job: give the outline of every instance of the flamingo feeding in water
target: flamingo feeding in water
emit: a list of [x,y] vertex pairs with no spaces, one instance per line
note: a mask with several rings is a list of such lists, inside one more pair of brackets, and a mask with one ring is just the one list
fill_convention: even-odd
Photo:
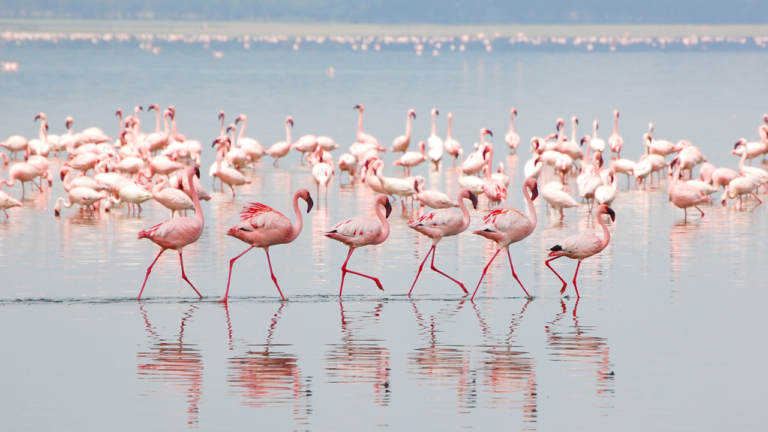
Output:
[[[382,285],[379,279],[368,275],[350,270],[346,268],[348,262],[356,248],[371,245],[377,245],[382,243],[388,238],[390,230],[389,224],[387,220],[391,212],[392,208],[386,195],[378,195],[374,203],[374,210],[379,220],[363,217],[357,217],[345,220],[334,226],[332,230],[325,233],[327,237],[336,240],[349,246],[349,251],[345,261],[341,268],[342,272],[342,276],[339,296],[341,297],[343,290],[343,286],[346,273],[350,273],[370,279],[375,282],[379,289],[384,290]],[[381,214],[380,206],[384,206],[386,211],[385,215]]]
[[615,221],[615,212],[607,206],[603,205],[599,205],[596,212],[596,218],[602,227],[604,234],[603,240],[592,234],[583,233],[568,237],[553,247],[549,249],[551,259],[545,261],[546,266],[558,277],[563,284],[560,294],[564,294],[567,284],[554,269],[550,266],[550,262],[562,257],[579,260],[573,280],[574,287],[578,298],[580,297],[577,285],[577,278],[580,265],[583,260],[600,252],[610,243],[610,233],[604,221],[601,216],[605,214],[609,215],[612,221]]
[[503,248],[507,251],[513,276],[529,298],[529,294],[515,273],[509,250],[509,246],[526,238],[534,231],[537,223],[536,211],[533,202],[538,195],[537,182],[534,178],[527,178],[523,184],[523,193],[528,203],[530,216],[527,217],[517,210],[510,207],[505,207],[491,211],[483,219],[484,225],[473,232],[497,243],[498,249],[484,269],[476,288],[471,299],[473,300],[488,269],[493,261]]
[[407,222],[409,227],[432,239],[432,245],[420,266],[418,272],[411,288],[408,294],[410,296],[413,290],[427,259],[432,254],[431,269],[455,282],[461,287],[465,294],[468,292],[464,284],[434,267],[434,259],[436,252],[436,245],[445,237],[458,235],[466,230],[470,223],[470,215],[464,203],[464,199],[468,199],[472,201],[473,208],[477,208],[478,200],[476,196],[465,187],[459,191],[457,200],[462,213],[449,209],[441,209],[425,214],[418,219]]
[[293,205],[296,216],[296,223],[292,225],[288,218],[270,207],[260,203],[253,203],[242,210],[241,215],[241,222],[229,229],[227,235],[231,236],[251,245],[247,250],[230,260],[230,267],[227,288],[222,302],[227,302],[231,279],[232,271],[235,261],[254,248],[261,248],[265,251],[268,261],[271,277],[282,299],[285,300],[272,269],[269,253],[269,246],[290,243],[296,239],[301,232],[303,225],[302,215],[298,203],[299,197],[307,202],[307,214],[313,207],[313,201],[307,189],[300,189],[295,192],[293,199]]
[[187,169],[187,176],[195,211],[195,217],[182,217],[172,218],[149,229],[140,231],[138,235],[138,239],[148,238],[154,243],[161,247],[161,250],[147,270],[146,276],[137,300],[141,299],[147,281],[153,267],[163,253],[168,249],[175,249],[179,254],[182,277],[193,289],[202,300],[202,296],[185,275],[182,252],[184,247],[196,242],[202,234],[204,227],[204,217],[193,180],[193,176],[200,176],[199,168],[192,166]]

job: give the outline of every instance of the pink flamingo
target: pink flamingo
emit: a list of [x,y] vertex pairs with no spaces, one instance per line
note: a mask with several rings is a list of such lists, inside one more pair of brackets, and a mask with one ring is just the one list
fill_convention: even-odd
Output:
[[520,140],[519,135],[515,132],[514,125],[514,119],[517,114],[517,110],[513,107],[511,110],[511,114],[510,127],[508,132],[505,136],[505,142],[509,147],[511,152],[515,152],[519,144]]
[[614,111],[614,130],[612,135],[608,138],[608,142],[612,152],[617,154],[620,158],[620,152],[623,146],[623,138],[619,135],[618,128],[619,112],[616,108]]
[[418,145],[420,151],[418,152],[411,151],[403,154],[399,159],[394,162],[394,165],[402,166],[406,166],[406,176],[410,176],[410,169],[418,165],[427,160],[427,156],[425,152],[425,145],[424,141],[420,141]]
[[687,208],[694,207],[700,211],[702,218],[705,214],[698,206],[698,204],[710,202],[710,197],[705,195],[692,185],[683,182],[679,182],[680,170],[681,164],[679,158],[675,158],[672,163],[675,167],[673,178],[668,190],[670,199],[675,206],[684,209],[685,215],[685,219],[687,219]]
[[609,215],[612,221],[615,221],[615,212],[607,206],[603,205],[599,205],[595,217],[602,227],[604,234],[603,240],[592,234],[583,233],[568,237],[550,249],[549,257],[554,257],[544,262],[546,265],[563,283],[560,294],[564,294],[567,284],[557,272],[551,267],[549,263],[561,257],[565,257],[578,260],[576,271],[573,280],[574,287],[578,298],[580,297],[577,285],[577,278],[580,265],[583,260],[600,252],[610,243],[610,233],[604,221],[601,216],[605,214]]
[[509,246],[526,238],[533,232],[537,224],[537,216],[533,202],[538,195],[537,180],[528,177],[523,184],[523,193],[528,204],[530,216],[527,217],[517,210],[510,207],[504,207],[492,211],[484,217],[484,225],[473,233],[484,237],[497,243],[498,249],[484,269],[476,288],[471,299],[473,300],[488,269],[501,250],[505,248],[507,252],[513,276],[529,298],[531,297],[515,273],[509,250]]
[[204,227],[204,216],[193,180],[193,176],[200,176],[199,168],[192,166],[187,169],[187,176],[195,211],[195,217],[179,217],[170,219],[147,230],[139,231],[138,239],[148,238],[154,243],[161,247],[161,250],[147,270],[146,276],[137,300],[140,300],[147,281],[153,267],[163,253],[168,249],[175,249],[179,254],[182,274],[182,278],[189,284],[202,300],[202,296],[185,275],[182,252],[183,247],[194,243],[201,237]]
[[364,107],[361,105],[356,105],[353,109],[359,110],[359,116],[357,134],[357,141],[361,143],[368,144],[372,144],[377,147],[381,147],[378,140],[374,137],[370,135],[363,132],[362,127],[364,111]]
[[[350,270],[346,268],[348,262],[356,248],[371,245],[377,245],[383,243],[389,236],[390,228],[387,219],[391,212],[392,208],[386,195],[378,195],[374,203],[374,210],[379,220],[362,217],[357,217],[345,220],[335,225],[331,231],[325,233],[326,237],[342,242],[349,247],[349,252],[345,261],[341,268],[342,272],[342,277],[339,295],[341,297],[343,290],[343,286],[346,273],[350,273],[364,277],[373,280],[383,292],[383,287],[379,279],[374,277]],[[384,206],[386,211],[385,216],[381,212],[379,206]]]
[[444,237],[455,236],[465,231],[468,227],[470,223],[470,214],[464,203],[464,199],[470,199],[474,208],[477,208],[478,201],[476,196],[466,188],[459,190],[458,197],[459,205],[461,213],[448,209],[441,209],[425,214],[417,220],[408,222],[409,227],[432,239],[432,245],[420,266],[416,277],[408,294],[410,296],[413,290],[427,259],[432,254],[431,269],[457,283],[466,294],[468,292],[464,284],[434,267],[434,259],[436,252],[436,246]]
[[302,230],[303,224],[301,212],[298,203],[299,197],[307,202],[307,214],[313,207],[313,201],[307,189],[300,189],[295,192],[293,199],[293,204],[296,217],[296,223],[292,225],[287,217],[262,203],[253,203],[249,206],[245,207],[241,213],[241,222],[229,229],[227,234],[251,245],[247,250],[230,260],[230,267],[227,288],[224,298],[220,301],[227,303],[232,271],[235,261],[254,248],[263,248],[266,254],[272,279],[284,301],[285,299],[274,275],[268,250],[270,246],[290,243],[296,239]]
[[409,109],[407,119],[406,131],[405,135],[401,135],[394,139],[393,144],[391,150],[393,152],[401,152],[405,153],[408,148],[410,144],[411,136],[411,118],[415,119],[416,117],[415,111],[413,109]]

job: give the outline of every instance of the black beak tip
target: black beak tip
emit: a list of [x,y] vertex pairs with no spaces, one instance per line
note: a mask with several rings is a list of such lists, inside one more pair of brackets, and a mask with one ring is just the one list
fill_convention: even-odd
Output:
[[477,209],[478,203],[478,199],[476,195],[470,191],[469,196],[473,206],[473,209]]
[[195,176],[198,178],[200,178],[200,172],[199,168],[196,167],[195,170]]
[[531,200],[534,201],[538,196],[538,189],[537,184],[534,184],[533,188],[532,189],[532,195]]
[[392,210],[392,207],[388,199],[385,204],[386,215],[385,216],[387,219],[390,215]]
[[308,194],[307,199],[307,213],[309,213],[312,209],[314,205],[313,198],[312,200],[311,195]]
[[609,207],[605,209],[611,218],[612,222],[616,221],[615,220],[615,214],[614,210]]

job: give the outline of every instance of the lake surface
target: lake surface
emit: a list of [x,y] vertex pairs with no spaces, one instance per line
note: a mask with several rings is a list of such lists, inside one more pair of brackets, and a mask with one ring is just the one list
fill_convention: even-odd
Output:
[[[431,242],[405,225],[424,210],[392,211],[390,237],[383,245],[357,250],[349,268],[381,277],[384,293],[367,280],[349,274],[341,302],[337,295],[346,248],[322,235],[342,218],[370,214],[373,192],[336,174],[326,200],[317,198],[309,169],[292,152],[274,169],[266,156],[236,197],[213,190],[207,170],[216,157],[209,144],[219,133],[218,111],[248,115],[247,135],[267,145],[284,140],[284,117],[294,117],[293,138],[309,133],[333,136],[344,151],[355,139],[357,104],[365,105],[365,129],[387,146],[404,131],[407,109],[416,109],[412,144],[430,135],[429,109],[439,108],[438,131],[444,138],[447,112],[454,113],[454,135],[468,152],[483,126],[493,130],[497,158],[511,179],[507,204],[524,210],[521,189],[530,136],[553,133],[556,118],[580,117],[579,137],[591,132],[591,120],[599,119],[603,139],[612,133],[612,109],[621,109],[620,131],[626,141],[622,156],[637,160],[643,152],[641,136],[654,121],[656,138],[692,141],[714,165],[737,168],[738,158],[729,154],[739,137],[756,140],[766,104],[768,56],[759,52],[624,53],[456,52],[417,56],[412,52],[246,50],[224,46],[221,60],[200,47],[174,47],[155,55],[131,46],[44,45],[0,46],[0,60],[19,62],[20,72],[0,74],[0,137],[37,134],[36,113],[46,111],[52,134],[64,133],[64,117],[74,117],[76,131],[95,124],[116,137],[115,109],[155,103],[177,106],[179,131],[203,143],[202,184],[214,198],[202,204],[207,226],[200,241],[184,250],[187,275],[206,298],[199,302],[181,277],[175,253],[166,253],[153,270],[141,303],[134,300],[158,247],[136,234],[168,218],[168,210],[151,201],[137,217],[121,206],[110,214],[82,215],[73,207],[53,217],[55,199],[65,194],[58,178],[42,193],[27,188],[22,207],[0,216],[0,401],[2,430],[241,430],[440,430],[472,428],[479,430],[764,430],[768,425],[763,390],[768,383],[764,360],[768,354],[765,267],[768,245],[759,228],[768,224],[768,207],[753,201],[703,206],[703,220],[694,210],[688,219],[668,201],[666,181],[643,190],[621,177],[610,246],[582,264],[579,281],[581,299],[559,296],[560,281],[543,265],[547,249],[568,235],[596,228],[586,205],[567,211],[563,222],[537,199],[538,227],[530,237],[510,248],[517,273],[535,299],[527,301],[501,256],[490,269],[473,303],[452,282],[429,270],[423,272],[411,299],[406,294]],[[289,301],[280,303],[262,251],[252,251],[236,262],[228,307],[215,301],[224,294],[230,259],[248,247],[225,234],[246,202],[261,202],[289,215],[293,190],[309,187],[316,203],[295,243],[270,249],[274,271]],[[482,198],[468,233],[440,242],[435,264],[473,289],[495,245],[469,231],[479,224],[487,203]],[[446,156],[439,173],[420,165],[411,173],[425,176],[430,187],[455,195],[460,186]],[[520,111],[515,125],[523,141],[519,155],[507,155],[503,144],[512,105]],[[553,265],[570,282],[576,263],[558,259]],[[386,152],[387,175],[402,176]],[[154,130],[154,117],[143,114],[142,130]],[[64,161],[50,157],[54,173]],[[20,199],[21,188],[3,188]]]

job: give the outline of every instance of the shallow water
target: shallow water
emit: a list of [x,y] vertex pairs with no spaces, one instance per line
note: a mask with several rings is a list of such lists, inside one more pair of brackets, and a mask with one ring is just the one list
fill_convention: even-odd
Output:
[[[537,199],[538,227],[529,238],[511,247],[516,272],[535,300],[527,301],[502,256],[490,269],[473,304],[452,282],[425,268],[411,300],[405,295],[431,242],[405,226],[420,210],[402,212],[397,202],[390,218],[392,232],[385,244],[356,251],[349,268],[381,277],[385,292],[353,274],[346,278],[343,301],[337,295],[346,248],[321,234],[343,218],[370,213],[371,191],[336,175],[325,199],[317,197],[309,171],[293,152],[275,169],[266,158],[234,198],[214,191],[206,174],[215,157],[208,145],[218,134],[217,111],[249,115],[248,134],[267,145],[284,139],[284,116],[295,119],[294,138],[307,133],[332,135],[344,148],[354,141],[358,102],[366,106],[365,129],[386,145],[403,132],[406,109],[415,108],[414,142],[430,134],[429,108],[439,107],[438,132],[444,137],[446,113],[454,112],[454,134],[467,152],[482,126],[495,131],[496,162],[502,161],[511,179],[508,204],[523,209],[522,168],[529,155],[526,145],[517,157],[502,150],[510,105],[518,108],[517,128],[523,140],[553,132],[556,117],[580,116],[580,136],[591,131],[591,119],[600,119],[603,139],[612,133],[612,109],[620,108],[626,156],[636,160],[642,152],[641,135],[653,120],[657,138],[691,140],[714,165],[737,167],[738,160],[728,152],[741,136],[755,140],[763,111],[768,57],[760,53],[448,53],[435,58],[405,53],[227,51],[223,60],[212,60],[209,52],[194,47],[167,50],[156,56],[131,48],[73,46],[63,49],[32,45],[0,47],[0,57],[20,62],[21,72],[1,75],[0,136],[37,134],[34,115],[45,110],[53,133],[63,133],[63,117],[74,116],[76,131],[95,124],[115,135],[114,109],[154,103],[177,106],[180,131],[204,144],[202,184],[214,198],[202,204],[207,227],[201,240],[184,251],[187,274],[206,298],[200,302],[180,277],[177,254],[167,252],[152,271],[142,303],[133,300],[158,247],[148,241],[136,241],[136,233],[168,218],[168,210],[149,202],[138,217],[119,207],[110,214],[81,215],[74,207],[53,218],[54,199],[65,194],[59,181],[42,193],[27,188],[23,206],[0,218],[0,324],[2,328],[0,359],[0,425],[9,430],[92,429],[109,423],[115,430],[238,429],[256,422],[277,430],[399,430],[492,429],[501,424],[527,430],[582,429],[758,430],[768,425],[761,395],[767,381],[762,362],[768,351],[759,331],[766,326],[763,266],[768,248],[757,227],[766,223],[766,208],[751,200],[743,206],[703,206],[706,218],[691,211],[688,220],[668,202],[665,181],[643,190],[620,179],[610,246],[582,264],[579,280],[581,299],[559,296],[560,281],[543,265],[547,249],[568,235],[596,228],[586,206],[569,210],[562,222]],[[252,251],[235,263],[229,307],[214,301],[224,294],[230,259],[248,247],[224,234],[247,202],[263,202],[288,215],[294,189],[307,186],[317,202],[296,242],[270,250],[274,271],[289,302],[280,303],[262,251]],[[467,233],[439,243],[436,265],[473,289],[494,248],[487,240]],[[417,167],[430,186],[454,195],[460,187],[446,158],[439,174]],[[570,282],[576,263],[557,260],[553,265]],[[470,229],[479,224],[486,202],[482,199]],[[143,114],[143,130],[153,130],[155,118]],[[54,173],[63,162],[50,158]],[[21,197],[19,186],[4,190]],[[388,166],[387,175],[403,174]]]

